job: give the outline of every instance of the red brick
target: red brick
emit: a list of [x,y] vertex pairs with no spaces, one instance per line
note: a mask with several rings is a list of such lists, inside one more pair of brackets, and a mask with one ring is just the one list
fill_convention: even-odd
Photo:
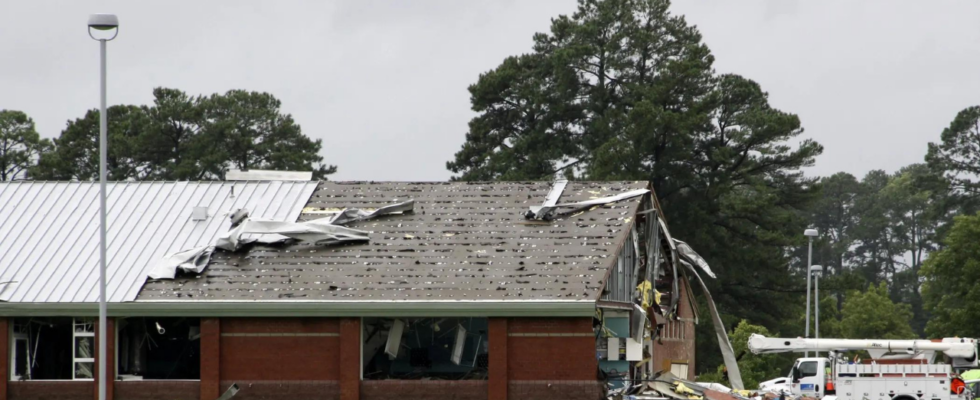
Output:
[[334,318],[222,318],[222,333],[339,333],[339,320]]
[[8,383],[8,400],[94,400],[93,381],[13,381]]
[[681,300],[678,305],[678,315],[684,321],[671,321],[671,323],[682,324],[685,336],[684,340],[669,340],[655,341],[653,351],[653,366],[655,371],[660,371],[664,370],[666,361],[670,360],[687,361],[688,365],[688,375],[686,379],[694,381],[695,375],[695,325],[693,321],[694,314],[687,296],[689,295],[689,286],[685,284],[680,285],[681,296]]
[[114,395],[114,400],[196,400],[200,398],[200,382],[179,380],[171,381],[158,380],[156,381],[119,381],[115,382]]
[[593,333],[592,318],[536,318],[510,318],[508,329],[510,333]]
[[221,321],[217,318],[202,318],[200,322],[201,335],[200,340],[200,358],[201,362],[200,371],[200,400],[213,400],[219,396],[220,390],[220,345]]
[[[507,329],[512,336],[508,336],[505,349],[507,368],[511,389],[515,381],[582,381],[588,382],[596,380],[597,362],[595,356],[595,340],[592,334],[592,318],[509,318]],[[581,336],[546,336],[542,337],[522,336],[526,334],[561,334],[573,333]],[[506,397],[515,398],[513,393],[508,393]],[[491,358],[495,354],[491,349]]]
[[361,358],[361,327],[359,318],[344,318],[340,320],[340,355],[339,359],[340,367],[339,375],[340,381],[340,400],[359,400],[360,394]]
[[311,381],[293,380],[259,381],[227,380],[221,382],[222,392],[236,382],[241,390],[235,395],[234,400],[275,400],[279,399],[302,400],[334,400],[339,399],[339,384],[335,381]]
[[488,322],[488,333],[489,375],[488,379],[489,381],[488,394],[489,400],[507,400],[508,378],[508,320],[505,318],[490,318]]
[[510,399],[517,400],[524,400],[528,399],[539,400],[598,400],[605,399],[602,383],[596,380],[587,380],[585,381],[514,381],[510,382],[509,387]]
[[[115,318],[107,318],[107,335],[106,339],[107,347],[107,359],[106,369],[107,373],[110,378],[107,383],[106,388],[106,400],[113,400],[114,385],[112,383],[115,379],[115,368],[114,364],[115,360]],[[94,376],[93,388],[94,398],[99,399],[98,387],[99,373],[99,363],[102,361],[98,358],[99,352],[99,337],[102,333],[99,331],[98,322],[95,325],[95,361],[93,374]]]
[[476,380],[446,381],[393,380],[379,380],[377,381],[365,381],[361,382],[360,400],[400,400],[404,399],[421,400],[488,400],[488,382]]

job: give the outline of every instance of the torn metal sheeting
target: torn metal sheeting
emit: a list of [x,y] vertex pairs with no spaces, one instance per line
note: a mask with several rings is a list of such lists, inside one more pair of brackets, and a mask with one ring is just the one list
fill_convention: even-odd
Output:
[[[674,239],[671,236],[664,219],[658,216],[658,222],[663,232],[671,252],[670,251],[673,279],[672,293],[680,293],[679,288],[679,281],[678,276],[679,270],[678,261],[678,253]],[[679,300],[679,296],[670,296],[670,303],[667,314],[672,314],[676,311]]]
[[329,219],[329,223],[335,225],[344,225],[348,223],[366,220],[386,215],[406,213],[414,212],[414,200],[409,200],[404,202],[385,206],[372,211],[357,209],[344,209],[336,215]]
[[647,314],[639,304],[633,304],[632,314],[630,320],[632,324],[631,329],[631,338],[637,342],[642,343],[647,324]]
[[714,301],[706,285],[694,267],[686,263],[681,263],[687,266],[689,271],[692,272],[697,279],[706,298],[709,309],[712,319],[716,335],[726,368],[728,372],[729,381],[734,389],[739,390],[745,390],[735,355],[725,327],[718,312]]
[[[572,213],[587,208],[594,206],[603,205],[620,201],[650,193],[650,189],[638,189],[612,196],[576,202],[558,204],[551,206],[546,205],[542,206],[531,206],[525,216],[529,219],[546,220],[562,214]],[[572,209],[561,213],[557,213],[560,208],[568,208]]]
[[[369,241],[369,232],[353,229],[331,224],[331,218],[324,218],[303,222],[290,222],[246,219],[233,229],[218,237],[215,243],[215,247],[230,251],[237,251],[240,246],[249,242],[241,239],[243,234],[277,235],[319,245],[326,245],[352,241]],[[276,237],[263,239],[263,243],[273,243],[279,241]]]
[[716,275],[715,275],[706,261],[686,243],[677,239],[673,239],[676,245],[679,255],[693,265],[696,265],[709,276],[716,279]]
[[529,219],[544,220],[549,220],[554,216],[554,212],[557,208],[556,206],[568,183],[567,180],[562,179],[555,182],[545,199],[542,206],[532,206],[527,216]]
[[210,256],[213,249],[209,246],[202,246],[168,255],[158,260],[156,264],[151,268],[147,276],[152,279],[173,279],[178,269],[186,272],[199,274],[205,269],[210,259]]
[[[331,245],[349,242],[363,242],[369,240],[369,232],[345,227],[339,224],[370,219],[384,215],[413,211],[414,201],[411,200],[380,208],[370,212],[358,209],[345,210],[335,216],[299,222],[253,219],[249,218],[247,210],[243,209],[237,210],[229,215],[233,228],[217,237],[213,246],[200,247],[168,255],[156,263],[147,276],[152,279],[174,279],[177,269],[197,274],[202,273],[209,263],[213,248],[236,252],[244,245],[255,242],[266,244],[277,244],[292,239],[319,245]],[[243,239],[243,235],[261,235],[251,239]]]

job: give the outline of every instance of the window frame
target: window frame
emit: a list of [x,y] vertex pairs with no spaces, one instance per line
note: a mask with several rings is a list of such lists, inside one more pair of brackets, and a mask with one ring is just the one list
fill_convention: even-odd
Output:
[[11,327],[9,347],[9,360],[10,364],[9,381],[19,381],[22,379],[22,375],[17,375],[17,341],[23,341],[27,344],[25,347],[28,353],[25,358],[28,365],[27,367],[29,372],[30,358],[30,350],[29,346],[30,342],[27,334],[22,332],[14,332],[13,327]]
[[[94,380],[96,364],[95,357],[97,343],[96,340],[94,322],[89,319],[79,319],[73,318],[72,325],[72,380],[79,381],[90,381]],[[87,338],[92,337],[92,357],[82,358],[77,357],[78,353],[78,338]],[[92,366],[92,378],[80,378],[76,376],[78,363],[90,363]],[[83,331],[78,331],[80,326]]]

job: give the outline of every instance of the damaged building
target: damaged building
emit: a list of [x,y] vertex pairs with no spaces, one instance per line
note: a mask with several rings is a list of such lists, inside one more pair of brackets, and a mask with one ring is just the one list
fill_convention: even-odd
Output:
[[[385,399],[389,398],[542,399],[601,399],[611,392],[638,385],[663,372],[694,380],[694,330],[701,314],[719,322],[708,293],[710,310],[698,310],[692,290],[704,291],[701,275],[714,276],[705,261],[683,242],[671,236],[648,182],[373,183],[369,182],[243,181],[235,182],[111,182],[108,191],[108,369],[113,377],[106,394],[111,399],[216,399],[235,384],[234,399]],[[1,400],[96,398],[98,270],[98,184],[85,182],[0,182],[0,338]]]

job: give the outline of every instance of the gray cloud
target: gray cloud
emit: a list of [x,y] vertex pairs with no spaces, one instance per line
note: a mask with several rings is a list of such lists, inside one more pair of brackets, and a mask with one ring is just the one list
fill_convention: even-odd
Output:
[[[0,108],[21,109],[34,117],[43,136],[56,136],[66,123],[98,104],[98,45],[85,34],[85,18],[92,12],[115,12],[121,19],[120,37],[109,45],[109,103],[146,104],[154,86],[175,87],[197,95],[238,88],[272,92],[311,136],[325,140],[324,158],[341,168],[335,179],[412,180],[443,180],[449,176],[443,165],[462,144],[471,113],[466,87],[507,56],[530,51],[532,33],[547,30],[552,17],[575,10],[574,0],[493,1],[347,1],[153,1],[6,2],[0,12]],[[828,148],[810,173],[825,174],[843,170],[859,174],[878,167],[891,171],[911,162],[921,162],[927,141],[935,140],[957,111],[975,102],[980,80],[977,76],[980,2],[861,1],[686,0],[674,2],[673,10],[699,26],[717,59],[716,70],[741,74],[760,82],[777,108],[800,114],[808,134]]]

